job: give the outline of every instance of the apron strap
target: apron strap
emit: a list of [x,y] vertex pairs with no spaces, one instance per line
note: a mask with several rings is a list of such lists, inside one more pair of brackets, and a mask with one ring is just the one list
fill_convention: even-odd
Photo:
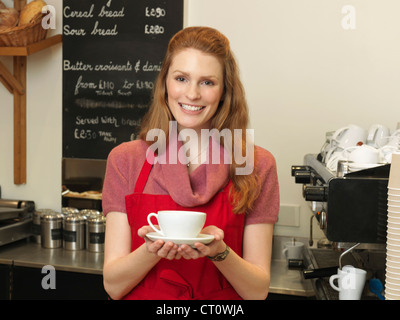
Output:
[[155,157],[154,153],[149,150],[148,151],[146,155],[146,158],[143,165],[135,186],[134,193],[142,193],[147,182],[148,177],[152,168]]
[[232,181],[230,178],[227,184],[223,189],[223,191],[228,192],[229,192],[230,187],[233,185]]

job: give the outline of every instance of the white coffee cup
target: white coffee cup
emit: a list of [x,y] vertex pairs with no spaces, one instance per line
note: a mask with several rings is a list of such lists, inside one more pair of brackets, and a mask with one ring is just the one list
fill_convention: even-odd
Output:
[[345,151],[349,153],[348,158],[348,160],[353,162],[355,163],[372,164],[379,163],[380,157],[379,150],[373,147],[366,145],[360,145],[362,146],[357,146],[349,148],[345,149],[347,150]]
[[[164,210],[162,211],[158,211],[158,213],[150,213],[147,217],[147,221],[154,231],[161,235],[165,237],[178,239],[183,238],[196,238],[202,229],[205,223],[206,219],[206,213],[202,212],[189,211],[171,210]],[[158,229],[152,224],[151,219],[153,216],[157,218],[160,229]]]
[[390,134],[390,130],[386,127],[382,125],[378,124],[374,124],[369,128],[368,133],[367,140],[367,144],[373,147],[378,148],[385,146],[388,142],[388,141]]
[[337,169],[338,163],[340,161],[347,160],[344,150],[341,150],[343,149],[337,147],[332,149],[327,153],[326,160],[326,166],[329,170],[334,171],[338,170]]
[[380,162],[383,163],[391,163],[392,159],[392,154],[400,149],[399,147],[396,147],[388,144],[380,148],[379,147],[380,158]]
[[387,142],[386,146],[392,146],[398,149],[400,148],[400,129],[397,129],[388,139],[388,144]]
[[303,259],[303,255],[304,243],[298,241],[292,242],[294,241],[284,242],[284,248],[282,252],[286,259]]
[[[329,282],[333,289],[339,292],[339,300],[360,300],[365,283],[366,277],[367,272],[362,269],[356,268],[350,265],[342,266],[342,269],[338,269],[338,273],[330,277]],[[338,286],[335,285],[334,282],[337,278],[338,282]]]
[[367,132],[364,128],[351,124],[347,126],[336,130],[332,137],[331,142],[333,147],[338,147],[344,149],[352,146],[356,146],[360,142],[365,143],[367,138]]

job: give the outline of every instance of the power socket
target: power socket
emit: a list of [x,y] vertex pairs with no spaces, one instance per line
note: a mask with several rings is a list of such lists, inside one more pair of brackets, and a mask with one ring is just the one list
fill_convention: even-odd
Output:
[[300,225],[300,206],[298,205],[285,204],[280,206],[280,208],[278,218],[276,225],[281,226],[299,227]]

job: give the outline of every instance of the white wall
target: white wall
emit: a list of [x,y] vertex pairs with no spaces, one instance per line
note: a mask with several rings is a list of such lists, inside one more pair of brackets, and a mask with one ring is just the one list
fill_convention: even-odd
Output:
[[[384,124],[393,130],[400,121],[400,92],[399,88],[400,72],[400,23],[399,16],[400,4],[398,0],[255,0],[189,0],[188,25],[205,25],[217,28],[227,36],[239,62],[251,112],[251,124],[255,131],[256,143],[272,152],[277,160],[282,204],[301,205],[300,216],[300,227],[275,227],[275,233],[282,235],[307,236],[309,231],[309,220],[311,213],[301,195],[301,186],[295,184],[290,174],[291,164],[302,164],[305,153],[318,153],[324,141],[325,132],[334,130],[353,122],[366,128],[373,123]],[[355,8],[356,26],[354,30],[343,30],[341,23],[345,15],[341,11],[346,4]]]
[[[277,159],[282,204],[301,206],[300,215],[300,227],[276,227],[275,232],[281,235],[308,236],[310,212],[301,196],[301,187],[295,184],[290,174],[291,164],[301,164],[304,154],[318,152],[324,141],[325,132],[334,130],[349,123],[354,123],[367,128],[374,123],[380,123],[394,129],[400,120],[399,102],[400,58],[400,2],[396,0],[187,0],[185,25],[205,25],[215,27],[228,36],[239,63],[251,112],[251,124],[255,131],[256,143],[271,151]],[[19,186],[13,185],[13,144],[12,95],[0,85],[0,183],[4,197],[31,199],[40,207],[60,209],[61,172],[62,78],[62,49],[58,46],[28,57],[28,99],[27,108],[28,134],[27,185]],[[345,5],[354,6],[356,16],[356,29],[344,30],[340,24],[345,15],[341,11]],[[56,7],[58,15],[56,33],[62,33],[62,0],[47,0]],[[11,67],[13,59],[0,57],[0,61]],[[3,0],[7,4],[12,4],[12,0]]]

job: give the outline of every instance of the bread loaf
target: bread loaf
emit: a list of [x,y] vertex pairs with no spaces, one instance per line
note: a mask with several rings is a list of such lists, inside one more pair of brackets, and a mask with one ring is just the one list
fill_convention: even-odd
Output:
[[25,5],[21,11],[18,25],[21,26],[27,24],[28,24],[33,21],[34,18],[42,12],[42,8],[47,5],[45,1],[39,0],[35,0]]
[[0,9],[0,31],[6,29],[16,26],[18,22],[18,11],[13,8],[7,8],[3,9]]

